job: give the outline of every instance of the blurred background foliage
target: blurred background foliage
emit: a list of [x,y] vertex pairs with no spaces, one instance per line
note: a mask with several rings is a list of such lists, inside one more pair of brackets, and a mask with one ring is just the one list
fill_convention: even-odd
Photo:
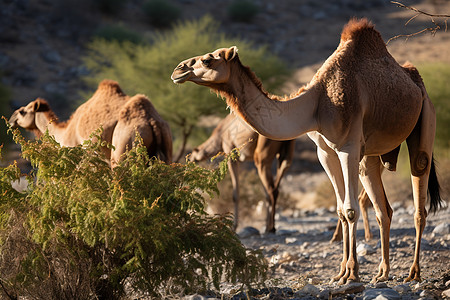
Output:
[[[148,43],[134,43],[132,38],[123,38],[122,29],[117,30],[117,38],[98,36],[88,45],[89,50],[84,59],[84,63],[90,71],[89,75],[84,76],[83,80],[94,90],[102,79],[106,78],[118,81],[127,94],[143,93],[147,95],[160,113],[170,124],[175,139],[174,143],[176,156],[180,157],[184,156],[184,147],[190,138],[194,138],[195,143],[204,138],[201,134],[203,129],[196,127],[201,117],[213,115],[223,117],[228,113],[225,102],[220,100],[207,89],[193,84],[177,86],[169,79],[173,70],[181,60],[210,52],[218,48],[236,45],[240,51],[240,57],[243,63],[250,66],[270,92],[275,92],[281,87],[283,80],[290,74],[290,70],[283,61],[264,47],[255,47],[252,42],[227,36],[219,32],[219,24],[213,20],[209,15],[200,19],[179,23],[171,30],[154,34]],[[89,99],[91,93],[86,93],[82,99]]]

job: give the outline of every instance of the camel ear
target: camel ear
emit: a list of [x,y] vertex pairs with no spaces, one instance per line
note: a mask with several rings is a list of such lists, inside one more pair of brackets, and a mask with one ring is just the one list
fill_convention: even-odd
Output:
[[38,99],[34,101],[33,107],[33,111],[36,112],[39,110],[41,103],[42,102]]
[[224,59],[227,61],[229,61],[235,58],[237,55],[238,50],[236,46],[234,46],[230,47],[230,48],[226,50]]

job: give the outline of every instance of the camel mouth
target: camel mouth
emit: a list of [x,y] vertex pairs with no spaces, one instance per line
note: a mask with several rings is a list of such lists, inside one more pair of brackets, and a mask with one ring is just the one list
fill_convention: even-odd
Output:
[[171,79],[172,79],[174,83],[180,84],[183,83],[189,79],[191,75],[191,71],[188,71],[179,75],[172,74]]

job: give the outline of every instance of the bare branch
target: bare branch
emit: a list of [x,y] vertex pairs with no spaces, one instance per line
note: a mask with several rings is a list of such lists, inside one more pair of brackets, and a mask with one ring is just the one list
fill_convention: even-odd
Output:
[[399,7],[411,10],[416,12],[420,14],[426,15],[431,17],[444,18],[450,18],[450,15],[444,14],[433,14],[426,12],[423,11],[413,7],[405,5],[399,2],[393,1],[390,2],[394,4],[395,4]]
[[447,21],[450,15],[446,14],[434,14],[423,11],[418,9],[414,7],[408,6],[396,1],[390,1],[399,7],[408,9],[417,13],[409,19],[405,24],[405,26],[407,25],[416,18],[421,15],[424,15],[430,17],[431,21],[434,25],[434,27],[429,27],[414,33],[410,34],[402,35],[398,35],[391,38],[387,41],[387,45],[392,40],[402,37],[406,37],[406,40],[414,36],[421,34],[425,32],[430,32],[434,36],[438,30],[442,28],[434,19],[442,19],[443,23],[445,24],[444,31],[447,31],[448,27]]

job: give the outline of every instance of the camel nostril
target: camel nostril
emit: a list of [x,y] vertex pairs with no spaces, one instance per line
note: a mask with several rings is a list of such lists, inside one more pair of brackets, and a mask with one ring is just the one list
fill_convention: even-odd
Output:
[[192,59],[188,62],[187,66],[190,67],[194,65],[195,63],[195,59]]

